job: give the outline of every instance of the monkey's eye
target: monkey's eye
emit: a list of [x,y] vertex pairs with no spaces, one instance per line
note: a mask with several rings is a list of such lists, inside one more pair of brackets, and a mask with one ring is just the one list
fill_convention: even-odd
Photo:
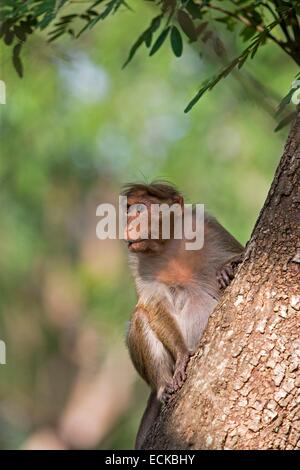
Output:
[[143,212],[147,209],[145,205],[143,204],[134,204],[128,207],[128,214],[132,215],[135,214],[139,214]]
[[145,211],[146,210],[146,206],[143,204],[137,204],[137,205],[136,209],[138,213],[141,213]]

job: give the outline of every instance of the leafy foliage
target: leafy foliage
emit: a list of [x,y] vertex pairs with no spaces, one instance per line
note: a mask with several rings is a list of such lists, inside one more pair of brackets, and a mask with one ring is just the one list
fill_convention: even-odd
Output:
[[[212,90],[218,83],[235,69],[241,68],[247,61],[255,56],[260,47],[269,42],[274,42],[300,66],[300,6],[298,0],[257,0],[253,1],[245,0],[147,0],[161,12],[154,17],[149,26],[141,34],[131,48],[124,67],[132,60],[139,49],[144,46],[148,49],[150,57],[158,52],[169,36],[171,49],[177,58],[183,54],[183,42],[182,35],[201,52],[209,45],[216,55],[222,59],[226,58],[227,64],[216,76],[204,82],[195,96],[184,110],[189,111],[207,91]],[[101,0],[80,2],[63,0],[3,0],[0,11],[2,21],[0,35],[6,45],[13,47],[13,64],[18,74],[22,77],[23,69],[20,56],[23,45],[31,34],[38,30],[47,30],[49,41],[54,41],[66,34],[76,38],[110,16],[123,9],[132,9],[126,0]],[[227,57],[227,52],[220,35],[219,29],[220,23],[232,33],[237,33],[246,46],[239,56],[230,61]]]
[[[73,37],[77,37],[87,29],[92,27],[99,21],[116,12],[120,6],[127,5],[125,0],[111,0],[104,2],[104,0],[89,1],[77,4],[80,5],[85,5],[85,10],[80,6],[80,11],[73,12],[68,14],[61,15],[61,13],[67,9],[73,8],[76,2],[65,0],[18,0],[14,1],[10,0],[6,0],[0,3],[0,15],[1,21],[0,36],[7,46],[14,46],[13,53],[13,63],[18,74],[22,77],[22,65],[20,55],[21,49],[23,45],[33,33],[47,29],[49,41],[53,41],[65,34],[69,34]],[[100,13],[93,8],[105,3],[105,6]],[[73,27],[80,25],[79,31],[76,34]]]
[[248,58],[253,58],[257,52],[260,45],[264,44],[269,33],[277,24],[277,22],[273,22],[273,23],[260,33],[256,35],[247,48],[236,58],[230,62],[230,64],[223,68],[221,72],[211,79],[203,83],[199,91],[193,99],[188,105],[185,110],[186,113],[192,109],[192,108],[199,100],[206,91],[213,89],[216,84],[222,79],[229,75],[234,68],[238,67],[239,69],[242,68]]

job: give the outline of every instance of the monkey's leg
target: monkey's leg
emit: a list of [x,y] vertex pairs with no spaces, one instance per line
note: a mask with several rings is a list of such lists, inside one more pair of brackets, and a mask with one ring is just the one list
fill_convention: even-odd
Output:
[[156,392],[152,391],[149,397],[146,408],[143,415],[138,431],[135,443],[135,449],[140,450],[147,434],[150,428],[155,421],[160,411],[161,407],[161,403],[156,396]]
[[173,361],[171,356],[160,340],[157,337],[149,325],[147,313],[141,308],[137,308],[133,315],[127,335],[127,342],[132,361],[135,367],[139,373],[150,386],[152,390],[146,409],[143,415],[136,439],[135,449],[140,449],[147,433],[152,424],[158,416],[161,405],[161,396],[167,384],[172,382]]
[[237,269],[239,265],[243,260],[243,253],[236,255],[230,259],[223,265],[217,270],[217,278],[219,285],[221,289],[225,289],[231,282],[235,276]]

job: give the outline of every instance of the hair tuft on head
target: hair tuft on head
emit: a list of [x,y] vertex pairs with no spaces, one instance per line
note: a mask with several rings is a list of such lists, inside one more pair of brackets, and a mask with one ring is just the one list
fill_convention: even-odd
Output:
[[123,186],[122,195],[128,197],[133,196],[138,193],[141,192],[153,197],[155,197],[161,200],[167,200],[171,198],[178,197],[182,196],[181,192],[172,184],[164,180],[155,180],[148,184],[144,183],[128,183]]

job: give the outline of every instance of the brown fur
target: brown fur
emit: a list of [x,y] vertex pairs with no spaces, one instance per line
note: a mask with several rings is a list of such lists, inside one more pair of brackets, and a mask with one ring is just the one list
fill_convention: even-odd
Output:
[[174,186],[164,181],[157,180],[149,184],[143,183],[129,183],[124,185],[123,189],[122,194],[128,198],[130,197],[139,198],[142,196],[148,196],[156,198],[161,201],[172,200],[177,197],[182,197],[182,195],[178,189]]
[[141,306],[146,313],[149,326],[171,355],[175,362],[178,356],[188,353],[188,350],[186,346],[180,330],[179,329],[175,319],[171,316],[162,302]]
[[[217,274],[224,264],[242,252],[243,248],[214,218],[206,214],[204,224],[204,246],[201,250],[189,251],[184,248],[184,240],[143,240],[136,250],[130,251],[130,261],[136,285],[138,301],[130,323],[127,339],[130,354],[136,369],[156,394],[155,409],[158,413],[157,400],[166,399],[181,386],[185,378],[185,370],[191,351],[194,351],[202,335],[209,316],[221,295],[221,289],[217,279]],[[143,203],[149,208],[151,203],[164,202],[171,204],[177,202],[183,203],[182,195],[177,189],[165,182],[155,182],[148,185],[141,183],[127,185],[122,194],[127,196],[129,205]],[[137,442],[141,445],[142,438],[151,424],[146,416],[156,419],[149,407],[153,400],[150,400],[138,434]]]

